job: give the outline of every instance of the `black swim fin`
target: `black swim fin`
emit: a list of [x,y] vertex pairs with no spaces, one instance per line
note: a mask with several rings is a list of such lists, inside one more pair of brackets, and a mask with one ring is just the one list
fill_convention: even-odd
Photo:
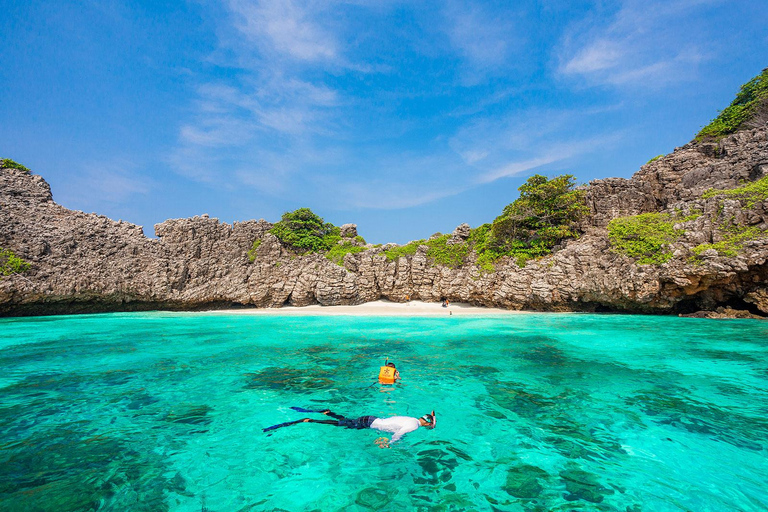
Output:
[[304,421],[304,419],[299,420],[287,422],[286,422],[278,424],[262,429],[264,433],[275,429],[292,425],[300,423]]
[[319,411],[307,409],[299,407],[291,407],[289,408],[298,412],[305,413],[320,413],[323,411]]

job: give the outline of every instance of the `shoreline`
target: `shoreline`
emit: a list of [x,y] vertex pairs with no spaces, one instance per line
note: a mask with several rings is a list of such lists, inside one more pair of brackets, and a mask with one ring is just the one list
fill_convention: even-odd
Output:
[[304,316],[493,316],[526,314],[530,312],[475,306],[465,303],[455,302],[444,308],[440,303],[434,303],[419,301],[412,301],[401,303],[381,300],[355,305],[322,306],[318,304],[300,307],[288,306],[277,308],[230,309],[211,311],[213,313],[240,315]]

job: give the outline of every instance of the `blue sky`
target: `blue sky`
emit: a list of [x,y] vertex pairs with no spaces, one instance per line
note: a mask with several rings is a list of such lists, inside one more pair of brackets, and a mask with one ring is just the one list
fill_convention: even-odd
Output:
[[140,224],[151,237],[155,222],[207,213],[226,222],[263,218],[277,222],[283,212],[306,206],[336,225],[353,221],[368,242],[403,242],[450,230],[463,221],[475,226],[492,221],[517,195],[517,188],[530,174],[573,174],[580,183],[606,177],[629,177],[652,157],[682,145],[732,100],[739,87],[768,65],[768,4],[765,0],[519,1],[507,2],[358,0],[339,1],[241,0],[149,1],[4,1],[0,29],[0,155],[23,163],[51,183],[55,201],[67,207]]

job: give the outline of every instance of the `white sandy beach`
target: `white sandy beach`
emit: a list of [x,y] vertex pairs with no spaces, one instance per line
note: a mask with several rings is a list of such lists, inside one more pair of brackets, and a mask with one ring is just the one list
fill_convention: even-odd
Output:
[[335,315],[358,316],[439,316],[468,315],[476,316],[521,314],[522,312],[497,308],[489,308],[473,306],[465,303],[452,303],[447,307],[442,307],[440,302],[432,303],[420,301],[412,301],[405,303],[400,303],[381,300],[358,305],[348,306],[329,306],[313,305],[301,307],[288,306],[280,308],[262,308],[225,310],[219,312],[229,314],[258,315]]

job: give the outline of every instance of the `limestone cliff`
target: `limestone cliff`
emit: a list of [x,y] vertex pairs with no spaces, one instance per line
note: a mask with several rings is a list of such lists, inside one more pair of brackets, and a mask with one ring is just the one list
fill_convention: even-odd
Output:
[[[735,309],[768,316],[768,235],[768,201],[746,202],[704,194],[708,189],[725,190],[758,180],[768,175],[768,128],[764,126],[727,136],[718,143],[692,143],[642,167],[631,179],[612,178],[593,182],[585,188],[590,214],[579,239],[568,241],[551,255],[521,267],[509,260],[499,261],[494,272],[485,272],[475,265],[472,253],[459,269],[433,264],[424,245],[413,255],[389,261],[380,247],[345,256],[341,267],[319,254],[297,257],[288,253],[269,231],[271,224],[263,220],[226,224],[207,216],[169,220],[155,226],[157,239],[148,239],[138,226],[64,208],[53,201],[49,185],[41,177],[16,169],[0,169],[0,247],[10,249],[32,264],[30,271],[0,278],[0,315],[17,315],[153,309],[194,309],[228,307],[274,307],[320,303],[324,305],[355,304],[380,299],[437,301],[444,297],[452,300],[513,309],[690,313],[702,310],[729,314]],[[672,259],[661,265],[643,265],[611,248],[606,227],[612,218],[651,212],[666,212],[679,217],[680,238],[671,244]],[[692,258],[692,248],[722,240],[728,226],[749,227],[755,235],[740,245],[737,255],[724,255],[711,248]],[[462,243],[470,232],[465,224],[454,232],[451,243]],[[247,253],[256,239],[262,240],[252,262]],[[348,235],[354,226],[345,226]]]

